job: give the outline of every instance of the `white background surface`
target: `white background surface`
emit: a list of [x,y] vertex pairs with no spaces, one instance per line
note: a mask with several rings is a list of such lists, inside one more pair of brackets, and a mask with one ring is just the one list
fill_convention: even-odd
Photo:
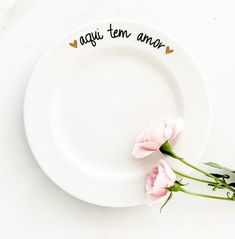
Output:
[[[0,238],[9,239],[18,238],[23,239],[52,238],[65,239],[82,238],[86,239],[95,238],[107,238],[111,239],[122,238],[216,238],[233,236],[233,230],[235,210],[235,204],[229,202],[211,201],[177,194],[160,215],[158,206],[149,207],[145,206],[119,209],[96,207],[73,198],[54,185],[41,170],[33,158],[25,138],[23,124],[22,111],[24,92],[33,67],[43,52],[62,34],[75,27],[87,22],[110,17],[131,18],[153,24],[177,39],[196,60],[205,74],[212,101],[212,111],[213,115],[211,136],[208,145],[200,162],[209,161],[214,161],[235,167],[235,150],[234,143],[235,125],[234,92],[235,80],[234,65],[235,47],[234,12],[235,4],[233,0],[206,0],[190,1],[186,0],[170,1],[151,0],[147,1],[121,0],[89,0],[83,1],[67,0],[20,0],[9,12],[0,16],[0,114]],[[195,185],[195,190],[203,189]]]

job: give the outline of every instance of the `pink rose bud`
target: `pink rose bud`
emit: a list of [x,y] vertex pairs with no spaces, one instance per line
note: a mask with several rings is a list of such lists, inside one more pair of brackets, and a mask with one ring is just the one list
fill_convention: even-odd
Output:
[[148,178],[147,177],[146,185],[147,197],[152,200],[156,201],[167,195],[168,191],[167,188],[172,186],[174,185],[176,180],[176,176],[174,172],[172,170],[167,164],[167,163],[162,160],[160,160],[160,162],[158,166],[154,166]]
[[134,157],[139,158],[144,158],[159,150],[162,145],[167,141],[173,140],[177,135],[183,128],[183,123],[182,119],[175,119],[171,120],[160,120],[152,122],[146,129],[144,132],[139,135],[136,139],[134,148],[132,153]]

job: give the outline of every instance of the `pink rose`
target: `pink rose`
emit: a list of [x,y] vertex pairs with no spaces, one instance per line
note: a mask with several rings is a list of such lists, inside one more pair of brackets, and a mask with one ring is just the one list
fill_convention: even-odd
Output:
[[136,139],[134,148],[132,153],[134,157],[139,158],[143,158],[148,156],[156,151],[158,151],[161,146],[167,141],[173,140],[177,135],[183,128],[183,121],[180,119],[174,119],[172,120],[160,120],[152,122],[143,133],[140,134]]
[[176,176],[175,174],[169,166],[162,160],[160,160],[159,166],[154,166],[146,182],[147,197],[155,201],[158,200],[166,195],[167,195],[168,191],[167,188],[174,185],[174,184],[176,180]]

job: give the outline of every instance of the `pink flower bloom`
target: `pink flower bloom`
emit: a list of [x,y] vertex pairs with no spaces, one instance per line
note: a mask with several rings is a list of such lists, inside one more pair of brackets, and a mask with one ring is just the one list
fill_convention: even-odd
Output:
[[160,162],[159,166],[154,166],[146,182],[146,185],[147,197],[155,201],[156,201],[167,195],[168,191],[167,188],[174,185],[174,184],[176,180],[176,176],[175,174],[169,166],[162,160],[160,160]]
[[144,158],[159,150],[160,147],[167,141],[173,140],[177,135],[183,128],[183,121],[180,119],[174,119],[172,120],[161,120],[152,122],[143,133],[140,134],[136,139],[134,148],[132,153],[134,157],[139,158]]

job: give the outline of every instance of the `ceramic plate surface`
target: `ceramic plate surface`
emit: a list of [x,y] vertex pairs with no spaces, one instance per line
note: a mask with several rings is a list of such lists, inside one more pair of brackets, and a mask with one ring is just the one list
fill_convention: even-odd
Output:
[[[184,130],[174,142],[174,150],[195,164],[198,160],[207,140],[209,121],[209,109],[208,98],[203,78],[200,72],[191,59],[179,45],[165,34],[148,25],[136,22],[121,20],[108,20],[84,26],[74,30],[59,40],[44,54],[34,70],[26,92],[24,114],[26,134],[34,156],[45,173],[59,186],[72,195],[82,200],[98,205],[116,207],[124,207],[137,205],[145,203],[145,182],[147,174],[157,155],[144,159],[134,159],[131,154],[134,139],[152,120],[161,118],[182,117],[185,125]],[[184,170],[180,165],[168,159],[171,166]]]

